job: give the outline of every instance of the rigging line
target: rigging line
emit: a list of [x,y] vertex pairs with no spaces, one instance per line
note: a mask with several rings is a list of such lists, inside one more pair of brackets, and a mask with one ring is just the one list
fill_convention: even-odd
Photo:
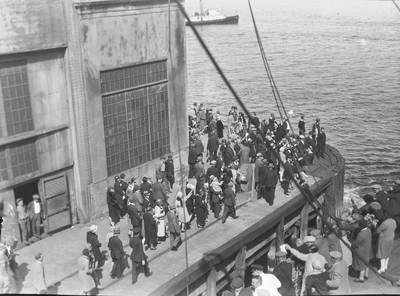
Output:
[[[283,118],[277,99],[278,96],[278,98],[282,106],[282,108],[290,128],[290,129],[294,135],[295,134],[290,120],[285,107],[281,99],[279,92],[272,75],[272,72],[269,66],[268,60],[265,53],[264,49],[255,19],[250,1],[251,0],[248,0],[248,2],[250,10],[256,35],[264,65],[266,69],[269,81],[270,81],[272,91],[280,114],[281,120],[283,123]],[[293,152],[295,146],[291,138],[289,138],[289,143],[291,147],[290,147]],[[299,164],[297,159],[294,159],[295,165],[297,167],[299,167],[298,163]],[[315,177],[313,177],[315,181],[316,181]],[[275,92],[276,94],[277,92],[277,97],[276,96]]]
[[262,42],[261,44],[258,29],[255,23],[255,20],[253,16],[251,7],[250,5],[250,9],[252,16],[252,18],[256,35],[258,44],[260,48],[260,51],[262,58],[265,70],[266,70],[268,79],[270,83],[271,90],[276,103],[277,107],[281,120],[283,119],[281,110],[277,97],[276,89],[273,84],[273,80],[272,73],[270,73],[268,62],[265,56],[265,51],[264,53]]
[[[181,0],[172,0],[177,4],[179,9],[188,21],[188,24],[192,30],[196,37],[208,56],[214,66],[226,85],[242,109],[246,114],[246,116],[250,117],[250,112],[244,104],[218,64],[205,43],[195,27],[194,26],[181,3],[179,1]],[[312,200],[316,200],[307,183],[303,187],[292,177],[293,182],[307,201],[321,218],[323,222],[327,225],[329,229],[334,230],[324,215],[322,215],[319,211],[323,212],[323,210],[318,210],[314,204]],[[356,252],[353,253],[378,276],[381,280],[385,279],[391,282],[393,281],[386,276],[378,273],[376,269]],[[279,161],[281,163],[282,163],[285,169],[288,169],[286,164],[282,162],[280,156],[272,147],[271,142],[263,136],[259,127],[257,130],[261,135],[263,139],[272,150],[272,152]],[[343,242],[343,244],[351,250],[355,251],[352,247],[339,236],[338,235],[338,239]],[[327,216],[332,219],[333,219],[331,215],[327,212]]]
[[[261,54],[263,58],[264,65],[268,74],[268,77],[270,81],[271,87],[276,94],[276,96],[278,99],[281,105],[281,107],[287,120],[292,133],[294,133],[294,131],[281,98],[279,91],[277,87],[270,68],[269,64],[262,42],[258,29],[255,19],[250,0],[248,0],[248,2],[251,14],[254,27],[257,39],[260,49]],[[281,115],[281,120],[283,123],[282,113]],[[275,98],[275,93],[274,96]]]
[[396,7],[399,12],[400,12],[400,7],[395,0],[392,0],[393,3]]
[[[186,189],[184,167],[182,157],[181,146],[182,140],[181,142],[181,137],[180,124],[176,123],[177,140],[177,144],[179,148],[178,155],[179,164],[180,168],[179,167],[181,182],[182,202],[184,223],[186,224],[186,216],[185,212],[186,207],[186,203],[185,199],[186,195]],[[173,62],[171,40],[171,0],[168,0],[168,51],[169,59],[171,67],[171,73],[174,69]],[[189,268],[188,251],[188,247],[187,230],[184,233],[184,239],[185,261],[185,267],[186,273]],[[176,109],[178,105],[177,100],[175,85],[174,81],[171,85],[173,93],[173,98],[174,108]],[[189,294],[189,282],[187,277],[185,277],[186,291],[186,296],[190,295]]]

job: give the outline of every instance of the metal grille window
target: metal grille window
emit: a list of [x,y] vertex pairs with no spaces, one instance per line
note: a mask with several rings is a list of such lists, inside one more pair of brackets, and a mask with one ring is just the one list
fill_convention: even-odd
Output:
[[28,81],[27,68],[25,62],[18,61],[2,64],[0,64],[0,82],[2,91],[7,128],[7,132],[9,136],[34,129],[32,115]]
[[1,149],[0,152],[0,181],[3,181],[8,180],[8,176],[6,160],[6,154],[4,149]]
[[168,104],[168,85],[166,60],[159,61],[101,72],[101,82],[103,114],[108,175],[114,174],[156,158],[167,153],[169,149],[169,127]]
[[38,170],[38,166],[36,149],[35,142],[30,141],[23,143],[19,143],[18,146],[10,148],[11,163],[12,167],[13,176],[15,177],[24,175]]

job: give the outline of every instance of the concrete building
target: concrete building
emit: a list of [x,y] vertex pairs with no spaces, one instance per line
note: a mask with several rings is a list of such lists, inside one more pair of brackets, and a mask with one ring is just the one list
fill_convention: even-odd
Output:
[[[106,187],[113,184],[114,176],[123,172],[128,176],[154,176],[154,164],[165,154],[172,153],[177,160],[178,151],[183,151],[183,159],[186,159],[188,142],[187,129],[185,78],[186,74],[184,17],[180,13],[177,6],[165,0],[80,0],[2,0],[0,6],[0,197],[6,203],[6,212],[10,215],[3,224],[3,231],[20,239],[19,231],[15,217],[15,198],[22,198],[25,204],[31,202],[33,193],[39,193],[47,217],[44,226],[46,232],[53,232],[80,222],[86,222],[107,212],[106,197]],[[175,160],[175,167],[179,170],[179,163]]]

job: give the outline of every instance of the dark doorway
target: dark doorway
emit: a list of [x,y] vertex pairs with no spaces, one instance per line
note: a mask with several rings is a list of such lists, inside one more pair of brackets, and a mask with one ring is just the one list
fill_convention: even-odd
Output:
[[32,195],[37,194],[39,194],[38,187],[38,180],[36,180],[14,188],[14,192],[15,200],[19,198],[23,199],[25,205],[28,205],[33,199]]

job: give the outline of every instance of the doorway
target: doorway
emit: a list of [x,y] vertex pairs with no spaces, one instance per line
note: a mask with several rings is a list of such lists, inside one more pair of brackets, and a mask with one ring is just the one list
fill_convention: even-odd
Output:
[[33,197],[31,197],[35,194],[39,194],[38,185],[38,180],[37,180],[15,187],[14,190],[15,201],[20,198],[23,199],[24,205],[28,205],[32,200],[33,202]]

